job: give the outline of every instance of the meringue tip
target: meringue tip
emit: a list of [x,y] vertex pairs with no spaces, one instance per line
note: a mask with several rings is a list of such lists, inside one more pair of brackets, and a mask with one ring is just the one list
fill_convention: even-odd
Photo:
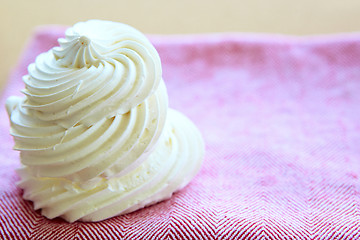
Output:
[[81,45],[85,47],[89,45],[91,41],[91,39],[89,37],[85,36],[80,36],[78,39],[78,41]]
[[102,53],[97,48],[98,45],[89,37],[78,33],[73,33],[75,34],[65,36],[67,37],[58,40],[60,47],[54,47],[53,52],[55,59],[60,62],[63,67],[76,68],[81,68],[86,66],[88,67],[93,65],[97,66],[99,62],[103,59]]

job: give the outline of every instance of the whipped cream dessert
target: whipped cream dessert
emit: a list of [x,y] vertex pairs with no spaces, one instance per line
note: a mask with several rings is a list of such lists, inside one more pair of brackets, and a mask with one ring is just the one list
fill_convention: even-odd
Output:
[[161,62],[157,51],[144,35],[128,25],[107,21],[91,20],[78,23],[66,31],[66,37],[58,40],[59,46],[39,55],[28,68],[28,75],[22,77],[26,88],[22,91],[25,97],[10,97],[7,101],[6,106],[10,119],[11,127],[10,131],[15,143],[14,149],[19,151],[22,167],[17,171],[21,179],[18,184],[24,191],[23,195],[25,199],[33,201],[35,209],[41,209],[41,213],[49,219],[60,217],[69,222],[80,221],[98,221],[133,211],[169,198],[176,191],[186,186],[199,170],[204,154],[204,143],[198,130],[188,118],[173,109],[168,109],[168,96],[162,76]]

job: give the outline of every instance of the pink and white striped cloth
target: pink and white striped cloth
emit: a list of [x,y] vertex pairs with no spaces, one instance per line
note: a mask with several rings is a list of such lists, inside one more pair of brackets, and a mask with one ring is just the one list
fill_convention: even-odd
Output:
[[[11,150],[13,142],[9,134],[9,125],[4,107],[1,108],[0,195],[0,238],[5,239],[360,239],[360,34],[305,38],[238,34],[202,36],[152,36],[151,39],[162,58],[164,79],[168,88],[170,105],[188,115],[202,131],[207,146],[205,159],[200,174],[184,189],[176,193],[171,199],[133,213],[96,223],[77,222],[70,224],[59,219],[48,220],[32,209],[32,203],[22,200],[21,191],[15,184],[18,178],[14,170],[19,166],[18,153]],[[64,34],[64,28],[44,27],[34,34],[2,95],[1,106],[9,95],[20,95],[19,90],[23,88],[21,77],[27,73],[27,65],[35,60],[35,56],[57,44],[56,39]]]

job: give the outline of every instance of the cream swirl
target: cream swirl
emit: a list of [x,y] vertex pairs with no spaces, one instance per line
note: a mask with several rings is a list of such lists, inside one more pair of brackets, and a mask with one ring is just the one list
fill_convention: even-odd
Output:
[[25,83],[24,98],[10,97],[7,102],[7,109],[10,116],[11,128],[10,132],[15,140],[14,149],[20,151],[20,156],[23,167],[17,171],[21,178],[19,186],[24,189],[24,198],[33,201],[35,209],[42,209],[42,214],[49,218],[61,217],[70,222],[78,220],[87,221],[98,221],[114,216],[130,212],[170,197],[172,193],[184,187],[198,171],[204,154],[204,146],[200,133],[190,120],[181,114],[168,108],[166,88],[161,76],[161,62],[156,50],[143,34],[128,25],[106,21],[91,20],[76,24],[66,31],[66,37],[59,40],[59,46],[39,55],[33,64],[28,67],[29,74],[22,78]]

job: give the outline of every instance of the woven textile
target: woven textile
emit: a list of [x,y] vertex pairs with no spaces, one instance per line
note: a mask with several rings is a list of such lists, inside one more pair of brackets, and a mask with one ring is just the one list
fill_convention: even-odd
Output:
[[[12,150],[13,141],[9,134],[9,123],[4,106],[1,108],[0,195],[0,238],[7,239],[360,239],[360,233],[360,63],[360,34],[309,38],[231,34],[210,35],[200,36],[152,36],[151,40],[160,54],[163,65],[163,77],[168,89],[170,106],[183,112],[200,128],[206,143],[206,155],[201,171],[187,187],[173,195],[171,199],[136,212],[95,223],[67,223],[60,219],[48,220],[32,209],[32,203],[22,200],[21,191],[15,184],[18,179],[15,170],[19,165],[18,153]],[[19,91],[24,87],[21,77],[27,73],[27,65],[35,60],[36,55],[57,45],[56,39],[64,35],[64,28],[45,27],[36,31],[26,48],[18,65],[14,70],[1,97],[1,106],[9,95],[21,95]]]

